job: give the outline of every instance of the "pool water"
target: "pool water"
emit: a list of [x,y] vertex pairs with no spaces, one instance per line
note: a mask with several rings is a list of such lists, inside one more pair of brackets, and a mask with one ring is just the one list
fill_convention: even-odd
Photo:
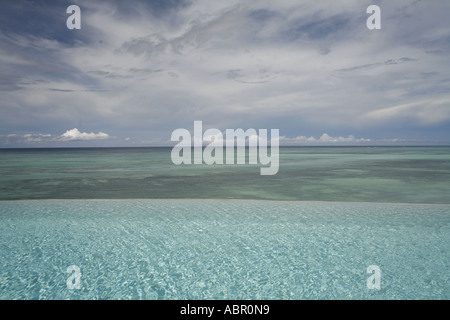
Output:
[[[0,202],[0,299],[284,299],[450,299],[449,269],[450,253],[450,206],[445,204],[413,204],[321,202],[305,201],[154,199],[110,200],[29,200]],[[367,267],[376,264],[380,269],[380,289],[369,289]],[[67,280],[75,274],[66,272],[69,266],[78,266],[80,279],[69,283],[79,283],[80,289],[71,287]]]

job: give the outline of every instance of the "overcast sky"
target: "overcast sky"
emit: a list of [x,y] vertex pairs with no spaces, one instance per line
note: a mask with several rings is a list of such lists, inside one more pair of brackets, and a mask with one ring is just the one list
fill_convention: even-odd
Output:
[[[333,0],[263,0],[235,1],[231,0],[65,1],[40,1],[2,0],[0,16],[0,147],[170,145],[171,132],[179,127],[193,131],[194,120],[202,120],[204,129],[280,129],[281,144],[450,144],[450,0],[419,1]],[[381,7],[381,30],[370,30],[366,27],[367,7],[373,3]],[[76,3],[81,9],[81,30],[68,30],[66,7]]]

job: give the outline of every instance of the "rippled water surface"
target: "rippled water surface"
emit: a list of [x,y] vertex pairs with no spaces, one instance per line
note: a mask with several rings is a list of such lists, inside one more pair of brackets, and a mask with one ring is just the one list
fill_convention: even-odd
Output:
[[[292,201],[210,200],[39,200],[35,201],[13,201],[0,203],[0,298],[5,299],[450,299],[449,275],[450,218],[448,205],[301,202]],[[367,268],[371,265],[378,265],[381,271],[381,290],[367,289]],[[67,267],[77,265],[81,271],[80,289],[69,289]]]
[[[449,299],[450,225],[450,148],[446,147],[340,147],[336,148],[281,148],[279,173],[273,176],[260,176],[260,165],[173,165],[169,148],[33,149],[0,149],[0,299]],[[367,267],[377,265],[381,271],[381,289],[367,288]],[[81,279],[67,282],[74,274],[66,273],[69,266],[78,266]],[[76,283],[80,283],[80,289],[69,289]]]

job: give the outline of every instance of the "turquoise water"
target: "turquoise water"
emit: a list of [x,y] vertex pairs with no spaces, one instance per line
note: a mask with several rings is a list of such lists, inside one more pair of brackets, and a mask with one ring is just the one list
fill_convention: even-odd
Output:
[[[0,237],[0,299],[449,299],[450,227],[450,147],[409,147],[341,148],[280,148],[280,172],[274,176],[260,176],[260,165],[192,165],[174,166],[170,160],[170,148],[60,149],[0,149],[0,201]],[[381,268],[381,289],[367,288],[367,268],[370,264]],[[80,289],[69,289],[67,267],[76,265],[81,272]]]
[[[300,299],[450,299],[449,267],[450,223],[449,206],[441,205],[299,202],[235,200],[156,200],[51,200],[3,202],[0,207],[0,249],[0,298],[5,299]],[[381,290],[367,289],[367,268],[376,264],[381,270]],[[66,282],[70,275],[66,271],[71,264],[80,267],[80,289],[68,289]]]
[[0,150],[0,200],[39,199],[118,199],[151,198],[252,199],[279,200],[382,202],[429,203],[450,203],[450,147],[357,147],[317,148],[280,148],[280,170],[275,176],[260,176],[260,165],[173,165],[170,156],[171,148],[55,149],[44,149]]

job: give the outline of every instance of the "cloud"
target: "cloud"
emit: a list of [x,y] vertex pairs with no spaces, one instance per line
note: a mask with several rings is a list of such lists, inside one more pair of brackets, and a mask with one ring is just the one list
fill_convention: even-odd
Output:
[[92,133],[81,132],[76,128],[75,128],[71,130],[68,130],[58,138],[63,141],[70,141],[89,140],[101,140],[110,138],[111,137],[107,134],[102,132],[95,133],[91,132]]
[[114,138],[108,134],[103,132],[94,133],[80,132],[77,128],[73,128],[75,129],[67,130],[64,134],[57,135],[38,133],[5,134],[0,136],[0,145],[7,146],[18,146],[23,145],[32,146],[49,145],[47,146],[56,145],[61,145],[61,143],[68,143],[80,141],[88,141],[107,140],[109,139],[114,140]]
[[418,101],[411,103],[397,105],[377,110],[370,112],[363,117],[373,122],[395,122],[407,120],[415,122],[422,125],[434,125],[446,122],[450,120],[450,115],[449,111],[450,107],[450,99],[441,99],[437,98],[424,101]]
[[280,143],[287,144],[287,145],[294,144],[335,144],[339,144],[343,143],[350,144],[371,143],[374,140],[365,138],[355,138],[352,134],[347,137],[336,136],[336,137],[331,136],[324,132],[320,137],[321,138],[316,138],[312,136],[308,137],[304,136],[298,136],[294,138],[289,138],[284,136],[280,137]]
[[[193,120],[201,120],[214,128],[279,128],[281,134],[293,137],[303,134],[310,136],[332,131],[347,140],[349,134],[379,139],[387,135],[404,139],[426,137],[439,139],[435,132],[450,134],[449,80],[450,64],[450,27],[445,23],[450,6],[448,1],[423,2],[402,0],[382,3],[382,30],[371,31],[366,28],[366,9],[370,1],[351,0],[339,1],[237,1],[198,0],[194,1],[130,1],[125,5],[119,1],[74,1],[82,8],[82,29],[69,31],[65,26],[66,11],[49,1],[42,1],[39,6],[29,6],[28,2],[19,0],[4,5],[0,14],[0,90],[2,94],[0,126],[1,133],[46,132],[51,128],[53,137],[82,121],[91,128],[101,128],[113,136],[132,137],[140,141],[167,141],[173,129],[192,126]],[[69,131],[61,141],[107,141],[97,134]],[[399,128],[395,123],[402,119],[403,127]],[[34,135],[28,139],[46,139]],[[315,142],[323,143],[319,135]],[[30,21],[26,25],[16,21]]]

